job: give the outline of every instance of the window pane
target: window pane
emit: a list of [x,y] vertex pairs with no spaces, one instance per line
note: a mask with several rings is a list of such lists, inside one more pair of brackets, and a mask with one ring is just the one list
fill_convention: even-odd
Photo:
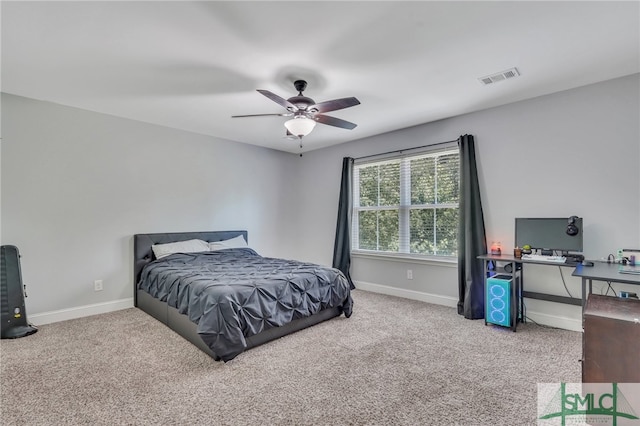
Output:
[[359,224],[359,246],[358,248],[366,250],[377,250],[377,211],[360,211],[358,216]]
[[359,249],[397,252],[399,249],[399,221],[398,210],[382,210],[378,211],[359,211]]
[[378,166],[372,166],[370,167],[363,167],[359,169],[359,181],[360,197],[359,201],[361,206],[365,207],[378,205]]
[[410,161],[411,179],[411,205],[427,204],[431,204],[435,203],[435,159],[432,157],[427,157],[425,158],[419,158]]
[[410,253],[431,255],[435,254],[434,231],[434,209],[412,209],[410,212]]
[[457,256],[458,217],[459,208],[442,208],[435,210],[436,214],[436,254],[443,256]]
[[379,212],[379,250],[393,252],[399,252],[399,214],[398,210],[384,210]]
[[390,163],[386,163],[370,166],[364,166],[359,169],[360,200],[360,206],[364,207],[377,206],[392,206],[400,204],[400,161]]
[[437,177],[438,197],[437,201],[439,204],[446,203],[457,203],[459,198],[459,154],[450,154],[437,157]]
[[391,206],[400,204],[400,161],[392,163],[384,164],[379,167],[379,175],[380,195],[379,206]]

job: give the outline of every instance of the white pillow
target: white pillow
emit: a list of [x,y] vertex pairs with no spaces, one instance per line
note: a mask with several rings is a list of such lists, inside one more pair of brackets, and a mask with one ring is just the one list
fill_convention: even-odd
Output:
[[239,234],[239,236],[227,240],[211,242],[209,244],[209,250],[214,251],[225,249],[234,248],[241,248],[248,247],[247,243],[243,236]]
[[194,239],[190,240],[163,244],[158,244],[152,245],[152,249],[156,258],[159,259],[175,253],[182,253],[203,252],[210,251],[209,246],[207,242],[199,239]]

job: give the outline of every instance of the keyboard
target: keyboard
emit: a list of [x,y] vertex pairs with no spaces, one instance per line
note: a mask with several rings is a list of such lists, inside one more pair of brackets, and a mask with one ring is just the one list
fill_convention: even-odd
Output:
[[526,260],[530,260],[543,262],[556,263],[565,263],[567,259],[563,256],[550,256],[531,254],[523,254],[522,259]]

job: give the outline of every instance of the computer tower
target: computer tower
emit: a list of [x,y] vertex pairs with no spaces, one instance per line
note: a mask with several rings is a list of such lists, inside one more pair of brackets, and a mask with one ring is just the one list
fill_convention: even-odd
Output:
[[487,278],[485,292],[485,322],[506,327],[512,327],[514,319],[512,318],[513,314],[517,307],[512,305],[514,298],[512,297],[513,285],[513,276],[504,274],[498,274],[491,277]]
[[37,329],[28,323],[25,306],[24,293],[20,265],[20,256],[17,247],[9,245],[4,245],[0,247],[0,261],[1,265],[0,280],[0,309],[1,313],[0,334],[2,339],[15,338],[20,338],[35,333]]

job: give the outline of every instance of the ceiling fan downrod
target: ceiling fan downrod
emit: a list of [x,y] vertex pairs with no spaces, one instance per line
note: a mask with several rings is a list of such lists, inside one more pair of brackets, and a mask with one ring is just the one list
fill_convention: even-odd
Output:
[[303,96],[302,92],[306,89],[307,85],[307,82],[304,80],[296,80],[294,83],[294,88],[299,92],[299,96]]

